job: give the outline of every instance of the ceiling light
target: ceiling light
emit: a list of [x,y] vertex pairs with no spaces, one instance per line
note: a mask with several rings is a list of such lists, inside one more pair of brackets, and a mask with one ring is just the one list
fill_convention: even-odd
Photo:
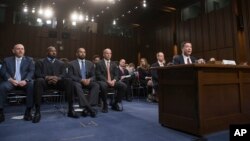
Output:
[[37,18],[37,21],[38,23],[42,23],[42,19],[41,18]]
[[94,17],[92,17],[91,22],[94,22]]
[[51,8],[46,8],[44,11],[44,16],[47,18],[51,18],[53,16],[53,12]]
[[46,23],[47,24],[51,24],[53,22],[51,20],[47,20]]
[[28,11],[28,7],[26,5],[23,10],[24,13],[27,13]]
[[83,21],[84,19],[84,17],[81,13],[78,18],[79,21]]
[[43,9],[39,9],[38,13],[41,15],[43,14]]
[[132,12],[130,10],[126,13],[130,14]]
[[113,25],[116,25],[116,20],[113,20]]
[[35,8],[32,8],[32,13],[35,13]]
[[87,14],[85,20],[88,21],[89,21],[89,18]]
[[75,12],[74,11],[71,15],[71,19],[72,21],[76,21],[78,18],[78,14]]
[[143,6],[144,8],[147,7],[147,3],[146,0],[143,0]]
[[72,23],[73,26],[76,26],[76,22],[74,20]]

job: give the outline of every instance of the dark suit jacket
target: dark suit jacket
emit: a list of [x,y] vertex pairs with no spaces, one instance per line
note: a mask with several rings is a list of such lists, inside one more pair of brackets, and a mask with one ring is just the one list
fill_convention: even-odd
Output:
[[[100,60],[96,65],[95,72],[96,76],[96,80],[99,81],[105,81],[106,83],[107,79],[107,70],[106,65],[104,60]],[[116,64],[116,62],[115,64],[112,60],[110,63],[110,70],[111,80],[115,79],[117,82],[119,79],[118,69]]]
[[[173,59],[173,63],[174,65],[181,64],[185,64],[184,58],[183,55],[179,55],[177,56]],[[196,58],[192,56],[190,56],[190,58],[193,64],[194,63],[195,63]]]
[[35,69],[35,77],[38,78],[45,78],[47,76],[56,76],[62,78],[66,76],[66,71],[65,66],[63,62],[57,59],[55,59],[54,63],[51,63],[47,58],[43,58],[45,59],[42,59],[36,62]]
[[[75,61],[70,62],[69,72],[69,76],[71,77],[73,81],[80,82],[81,82],[82,79],[80,67],[78,60],[73,60]],[[94,81],[95,79],[95,70],[94,65],[91,61],[85,60],[86,75],[86,79],[91,79],[91,81]]]
[[[157,70],[155,69],[151,69],[151,73],[152,77],[153,85],[158,85],[158,77]],[[151,65],[151,68],[160,67],[159,63],[158,62],[158,61],[154,63]],[[164,66],[167,66],[165,63]]]
[[[33,59],[30,57],[26,57],[25,55],[22,59],[20,67],[21,79],[24,80],[28,80],[28,81],[33,79],[35,68],[35,64],[34,66]],[[1,68],[1,75],[3,78],[3,80],[7,81],[9,78],[13,78],[14,79],[16,67],[15,62],[15,56],[11,56],[13,57],[8,57],[4,59],[3,66]]]
[[127,69],[124,69],[124,73],[121,71],[119,67],[118,68],[119,79],[122,75],[123,76],[129,75],[129,73]]

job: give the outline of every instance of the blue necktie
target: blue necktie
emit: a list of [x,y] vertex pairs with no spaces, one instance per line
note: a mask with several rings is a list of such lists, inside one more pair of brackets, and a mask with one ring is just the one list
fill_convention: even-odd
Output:
[[86,72],[85,65],[84,61],[81,61],[81,67],[82,65],[81,72],[82,79],[86,79]]
[[16,67],[15,78],[17,81],[21,81],[20,67],[21,63],[21,59],[17,59],[16,62]]

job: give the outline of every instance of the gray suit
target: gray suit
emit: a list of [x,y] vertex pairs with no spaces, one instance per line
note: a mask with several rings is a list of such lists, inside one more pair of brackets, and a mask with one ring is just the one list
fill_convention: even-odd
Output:
[[[69,76],[72,78],[74,86],[75,91],[79,99],[80,106],[91,105],[97,105],[98,103],[99,90],[99,86],[96,82],[95,79],[95,75],[94,64],[91,62],[85,59],[86,79],[91,79],[90,84],[87,86],[82,85],[81,82],[82,78],[80,66],[78,60],[73,60],[75,61],[70,62],[69,72]],[[88,89],[90,93],[89,94],[89,101],[87,101],[86,97],[85,97],[83,89]]]

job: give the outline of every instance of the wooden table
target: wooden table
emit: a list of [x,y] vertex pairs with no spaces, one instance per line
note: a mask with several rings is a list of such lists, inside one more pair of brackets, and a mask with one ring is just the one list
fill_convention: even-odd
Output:
[[192,64],[190,65],[179,65],[160,68],[157,68],[157,72],[159,77],[159,90],[158,92],[160,101],[159,102],[159,121],[162,125],[196,135],[200,136],[217,131],[228,129],[230,124],[250,123],[250,67],[246,66],[231,66],[225,65],[203,64]]

